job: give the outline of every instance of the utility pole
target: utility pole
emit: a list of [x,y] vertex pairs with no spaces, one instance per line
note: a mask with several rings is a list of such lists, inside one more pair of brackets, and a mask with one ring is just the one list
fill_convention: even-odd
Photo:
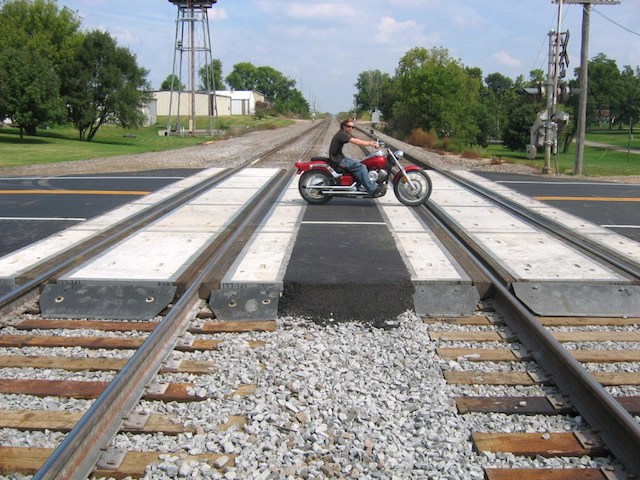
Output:
[[576,145],[576,150],[574,166],[574,175],[581,175],[583,167],[584,149],[586,122],[586,116],[588,92],[588,54],[590,21],[591,5],[616,5],[620,3],[620,0],[553,0],[554,3],[563,2],[570,4],[581,4],[583,7],[583,12],[581,50],[581,58],[579,74],[580,85],[579,100],[579,108],[577,122]]

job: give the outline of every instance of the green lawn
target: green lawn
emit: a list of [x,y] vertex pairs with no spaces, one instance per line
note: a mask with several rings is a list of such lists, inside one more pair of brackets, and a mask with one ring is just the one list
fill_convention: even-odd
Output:
[[159,125],[132,130],[126,130],[113,126],[103,126],[92,142],[80,141],[77,130],[70,127],[57,127],[49,129],[38,129],[36,137],[25,136],[21,141],[18,129],[4,127],[0,128],[0,174],[2,167],[36,164],[44,164],[111,156],[136,154],[155,151],[161,151],[192,146],[212,141],[234,133],[255,129],[276,128],[291,124],[292,120],[275,118],[258,119],[253,117],[224,117],[217,121],[221,131],[217,137],[205,136],[173,135],[169,136],[159,135],[160,131],[164,130],[164,121],[160,120]]
[[[103,127],[92,142],[80,141],[76,130],[70,127],[59,127],[48,129],[39,129],[35,137],[25,136],[22,141],[16,128],[0,127],[0,174],[2,167],[50,163],[166,150],[192,146],[216,140],[213,136],[199,136],[159,135],[158,132],[164,130],[166,119],[160,119],[158,125],[134,130],[124,130],[120,127],[108,126]],[[640,155],[616,151],[607,148],[585,147],[583,170],[584,176],[611,176],[640,175]],[[276,128],[291,124],[291,120],[271,117],[263,119],[236,116],[220,118],[214,127],[219,127],[222,136],[254,129]],[[544,163],[544,152],[539,152],[535,160],[528,160],[525,153],[508,151],[500,145],[491,145],[483,154],[506,162],[527,164],[542,170]],[[629,141],[628,130],[599,129],[587,132],[587,140],[619,146],[626,149]],[[568,152],[552,158],[551,170],[563,174],[573,174],[575,158],[575,145]],[[631,148],[640,149],[640,133],[632,138]],[[206,128],[198,120],[198,127]]]
[[[627,144],[629,140],[628,130],[602,130],[587,131],[586,140],[621,147],[625,151],[617,151],[611,148],[602,148],[585,146],[582,172],[584,176],[617,176],[640,175],[640,154],[627,153]],[[540,148],[535,160],[528,159],[525,152],[518,152],[508,151],[500,145],[491,145],[486,152],[490,156],[498,158],[502,161],[529,165],[541,170],[544,166],[544,150]],[[563,174],[572,174],[574,170],[576,148],[574,143],[567,154],[561,152],[558,156],[552,154],[551,163],[551,171]],[[631,148],[640,149],[640,139],[634,139],[631,144]]]
[[625,148],[629,147],[632,149],[640,149],[640,125],[634,128],[634,134],[630,134],[628,129],[620,129],[616,128],[610,129],[603,129],[591,130],[588,134],[588,140],[601,143],[618,146]]

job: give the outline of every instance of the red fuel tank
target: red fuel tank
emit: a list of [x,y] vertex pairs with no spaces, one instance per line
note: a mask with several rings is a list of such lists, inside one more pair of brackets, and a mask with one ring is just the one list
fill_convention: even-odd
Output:
[[369,170],[380,169],[385,168],[387,163],[386,157],[382,155],[375,155],[377,156],[367,157],[361,162],[366,165]]

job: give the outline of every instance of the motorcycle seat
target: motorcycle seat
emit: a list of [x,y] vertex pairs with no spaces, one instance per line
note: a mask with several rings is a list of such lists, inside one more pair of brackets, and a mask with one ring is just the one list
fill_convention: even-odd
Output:
[[323,161],[329,164],[336,172],[344,174],[349,172],[347,170],[343,168],[331,161],[329,157],[323,156],[312,156],[310,161]]

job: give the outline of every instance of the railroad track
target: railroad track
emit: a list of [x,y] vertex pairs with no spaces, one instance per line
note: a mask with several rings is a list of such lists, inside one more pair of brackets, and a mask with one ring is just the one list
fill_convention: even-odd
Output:
[[[430,337],[441,345],[437,351],[446,366],[443,373],[446,380],[455,385],[501,385],[522,388],[533,385],[553,389],[553,394],[533,396],[479,396],[470,389],[455,399],[460,414],[485,413],[516,415],[575,415],[578,420],[570,432],[537,432],[531,428],[522,432],[472,432],[472,440],[477,451],[488,456],[509,454],[530,457],[607,457],[613,453],[619,459],[603,468],[581,469],[559,468],[485,469],[488,480],[564,478],[632,478],[640,472],[637,454],[640,449],[640,427],[632,415],[638,415],[638,394],[612,396],[608,390],[631,387],[635,393],[640,377],[635,366],[640,356],[640,351],[627,347],[636,345],[640,337],[635,329],[640,321],[640,316],[619,318],[567,317],[548,317],[532,314],[517,297],[514,277],[503,266],[491,259],[474,238],[437,204],[429,203],[420,213],[423,219],[464,265],[474,282],[499,312],[497,321],[481,315],[451,322],[429,319],[433,329]],[[433,169],[437,174],[452,180],[516,216],[521,218],[624,274],[636,285],[640,280],[640,264],[638,260],[532,209],[524,208],[521,200],[505,197],[492,191],[488,182],[469,181],[469,176]],[[497,364],[497,372],[488,372],[480,366],[483,362]],[[433,168],[431,164],[405,155],[406,159],[427,168]],[[457,342],[470,342],[474,348],[449,346]],[[596,372],[598,365],[608,365],[607,372]],[[450,331],[452,324],[459,325],[460,331]],[[504,344],[513,344],[516,348],[504,348]],[[565,349],[562,344],[571,344],[571,350]]]
[[[32,380],[3,380],[4,394],[79,399],[71,409],[54,402],[53,413],[14,410],[0,413],[4,429],[39,429],[71,433],[46,440],[52,446],[37,448],[1,447],[2,474],[17,470],[41,478],[82,478],[95,468],[94,475],[119,478],[142,476],[150,464],[160,465],[162,474],[203,474],[209,467],[233,473],[238,452],[232,444],[201,446],[195,441],[204,427],[180,421],[147,405],[151,402],[178,402],[199,410],[205,405],[212,410],[207,428],[242,429],[248,418],[228,414],[224,400],[252,394],[258,388],[242,370],[257,372],[261,367],[243,359],[245,350],[265,348],[276,322],[215,322],[202,297],[220,277],[266,211],[271,201],[263,200],[248,209],[252,212],[209,255],[213,260],[194,269],[194,280],[181,282],[180,294],[159,320],[139,321],[71,320],[42,318],[32,293],[23,317],[12,321],[0,338],[0,346],[16,353],[0,356],[0,366],[5,369],[38,369]],[[531,314],[512,293],[513,278],[499,265],[492,265],[460,227],[455,227],[433,204],[417,210],[420,218],[468,271],[483,298],[477,313],[469,318],[426,318],[425,323],[453,395],[459,415],[483,418],[486,426],[473,430],[471,439],[487,479],[521,478],[623,478],[637,471],[637,425],[631,414],[637,414],[637,375],[632,371],[638,361],[638,350],[627,348],[637,332],[619,332],[620,327],[637,325],[638,318],[549,317]],[[216,372],[216,349],[228,344],[224,353],[238,360],[236,371],[216,373],[222,392],[206,388],[196,379]],[[637,266],[603,248],[598,254],[592,241],[583,240],[582,249],[630,277]],[[113,437],[120,446],[131,441],[124,431],[140,436],[158,435],[158,451],[144,453],[111,447]],[[290,435],[309,422],[304,417],[304,409],[284,401],[280,408],[294,412],[294,424],[285,423],[278,428]],[[177,437],[191,446],[178,463],[159,447]],[[562,427],[555,431],[536,431],[534,415],[550,415]],[[521,462],[530,468],[514,469],[497,468],[503,455],[534,458]],[[87,373],[89,377],[107,369],[117,382],[79,380],[77,374],[63,375],[60,371]],[[523,432],[507,432],[494,428],[515,414],[521,420]],[[3,317],[25,303],[23,299],[7,301]],[[327,477],[340,475],[336,465],[319,470]],[[588,373],[603,364],[610,365],[611,374]],[[363,455],[372,455],[373,442],[363,441]],[[281,180],[273,183],[274,196],[288,178],[284,173]],[[85,353],[79,358],[60,358],[79,349]],[[117,358],[105,359],[102,353],[111,348]],[[493,394],[478,395],[479,384]],[[42,285],[43,280],[28,280],[24,284]],[[518,205],[503,206],[513,212],[521,210]],[[349,470],[350,478],[357,478],[358,468]],[[546,230],[558,231],[557,224],[547,224]],[[562,470],[552,457],[563,458]],[[607,389],[618,392],[614,401]],[[581,242],[573,232],[571,243]],[[228,340],[234,330],[238,340]],[[20,461],[31,459],[30,468]],[[53,370],[60,380],[50,379]],[[561,346],[571,345],[571,354]]]
[[[85,413],[36,411],[15,409],[2,412],[3,428],[50,430],[68,432],[57,448],[30,448],[0,447],[0,471],[5,474],[19,472],[39,478],[85,478],[92,470],[94,475],[120,478],[143,476],[146,466],[162,457],[162,452],[135,452],[115,451],[106,447],[124,424],[124,431],[172,435],[193,433],[194,429],[178,425],[167,415],[150,415],[134,410],[140,400],[167,402],[197,402],[206,398],[191,383],[158,381],[158,376],[174,374],[201,375],[213,371],[213,363],[205,361],[176,361],[171,359],[172,352],[210,351],[219,347],[221,340],[191,338],[236,330],[272,330],[275,322],[250,322],[239,325],[201,321],[198,317],[207,316],[206,297],[201,298],[201,293],[210,291],[249,239],[293,175],[293,170],[281,170],[260,195],[248,203],[225,230],[217,237],[179,278],[176,297],[157,321],[25,320],[25,316],[39,313],[38,292],[49,282],[91,256],[96,256],[134,231],[147,225],[249,166],[277,154],[299,139],[293,138],[257,158],[250,159],[243,165],[220,173],[181,192],[110,229],[97,239],[92,238],[25,273],[16,281],[17,285],[0,299],[4,319],[19,314],[6,322],[4,330],[15,329],[19,334],[1,334],[0,345],[7,349],[41,348],[54,350],[58,355],[3,355],[0,359],[3,369],[43,368],[47,378],[53,369],[74,372],[72,380],[44,379],[4,379],[0,388],[5,396],[10,394],[93,400]],[[122,352],[118,359],[89,355],[83,358],[68,358],[63,350],[76,348]],[[233,455],[213,454],[192,455],[193,461],[206,461],[219,470],[233,465]],[[96,371],[118,371],[111,381],[97,381],[90,379]],[[306,152],[326,130],[327,125],[318,124],[306,135],[313,139]],[[74,333],[88,330],[122,335],[105,337]],[[231,395],[241,395],[251,391],[251,386],[243,386]],[[222,428],[227,428],[243,420],[231,419]],[[251,342],[250,347],[259,347],[262,342]],[[81,380],[83,372],[89,378]]]

